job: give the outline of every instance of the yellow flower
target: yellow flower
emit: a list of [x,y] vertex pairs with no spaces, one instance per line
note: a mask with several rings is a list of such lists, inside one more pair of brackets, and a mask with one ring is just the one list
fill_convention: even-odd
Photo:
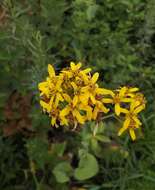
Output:
[[84,99],[88,97],[85,97],[85,95],[82,91],[82,87],[81,86],[77,86],[75,82],[71,82],[71,84],[73,88],[74,92],[72,93],[74,93],[73,102],[73,106],[74,108],[77,104],[78,103],[83,102],[86,100]]
[[47,81],[43,82],[42,82],[38,84],[38,89],[39,89],[41,93],[40,96],[45,95],[47,95],[45,96],[49,98],[50,92],[49,88],[48,83]]
[[47,77],[46,81],[42,82],[38,84],[38,87],[41,93],[40,96],[45,95],[48,99],[50,95],[50,88],[51,84],[56,82],[56,78],[55,71],[52,65],[48,64],[48,69],[49,77]]
[[98,101],[95,102],[95,107],[92,114],[92,117],[95,121],[99,113],[108,113],[109,109],[104,106],[102,102]]
[[[91,108],[87,107],[89,106],[83,107],[81,103],[81,106],[80,104],[76,104],[76,106],[73,104],[75,104],[71,98],[67,95],[66,97],[66,95],[64,96],[65,100],[69,103],[60,111],[60,114],[61,124],[69,125],[68,124],[67,116],[71,116],[70,117],[73,121],[75,125],[77,123],[84,124],[85,120],[90,119],[91,112]],[[81,115],[80,111],[86,111],[87,115]]]
[[78,123],[83,124],[84,124],[85,120],[85,117],[80,114],[78,107],[73,107],[72,104],[68,104],[64,109],[60,111],[60,116],[61,124],[64,125],[68,125],[68,121],[67,116],[69,116],[70,114],[71,120],[72,118],[74,124],[78,122]]
[[70,63],[70,68],[68,69],[64,69],[60,72],[64,74],[65,74],[70,78],[75,77],[79,75],[80,69],[82,65],[81,63],[76,64],[73,62]]
[[95,73],[92,78],[86,79],[85,77],[84,79],[85,87],[84,85],[81,89],[81,94],[82,92],[85,96],[84,97],[85,101],[84,99],[83,104],[89,105],[88,104],[88,99],[89,101],[89,98],[94,105],[96,101],[95,99],[96,93],[95,91],[98,86],[96,83],[97,79],[98,79],[99,75],[98,73]]
[[92,79],[90,76],[88,81],[85,80],[84,83],[85,81],[86,86],[81,89],[81,93],[82,91],[85,95],[85,99],[84,104],[86,104],[87,106],[89,99],[93,105],[94,104],[96,103],[96,97],[100,95],[107,95],[112,93],[113,92],[109,90],[104,88],[99,88],[97,83],[96,83],[98,79],[99,75],[100,74],[96,72],[92,77]]
[[[45,81],[39,83],[38,86],[40,93],[41,99],[40,104],[43,109],[43,111],[48,113],[51,118],[51,126],[58,126],[57,122],[61,125],[74,125],[75,127],[79,124],[84,124],[86,121],[97,120],[104,114],[108,113],[109,109],[105,107],[105,104],[115,104],[115,112],[118,116],[122,113],[124,113],[126,118],[122,129],[120,129],[119,134],[120,136],[128,128],[133,141],[136,138],[134,134],[134,128],[140,127],[141,123],[138,118],[137,115],[141,110],[145,108],[145,97],[140,93],[136,92],[140,89],[136,88],[123,87],[114,91],[107,89],[99,87],[97,83],[99,77],[99,73],[97,72],[92,75],[90,74],[91,68],[81,69],[82,65],[80,62],[76,64],[74,62],[70,62],[70,67],[64,68],[57,76],[53,66],[49,64],[48,67],[48,76]],[[126,110],[128,109],[130,104],[130,110]]]
[[54,84],[52,88],[51,87],[51,92],[50,92],[52,97],[51,100],[51,104],[52,102],[53,100],[56,107],[57,107],[59,103],[59,101],[63,101],[64,100],[63,97],[63,91],[61,87],[61,85],[63,81],[59,80],[58,80],[56,84],[55,83],[55,87]]
[[126,114],[124,123],[122,128],[119,130],[118,135],[120,136],[124,131],[128,129],[131,137],[133,141],[134,140],[136,139],[135,131],[134,130],[138,128],[142,125],[141,121],[139,120],[137,114],[138,116],[138,113],[142,111],[145,107],[145,105],[141,105],[137,106],[138,105],[134,102],[133,101],[130,105],[130,110],[125,109],[121,110]]
[[53,67],[51,66],[53,65],[48,65],[49,78],[48,76],[45,82],[43,82],[39,83],[38,87],[41,92],[41,96],[45,95],[49,100],[50,97],[50,104],[53,104],[54,103],[56,107],[58,106],[59,102],[59,101],[63,101],[62,90],[61,85],[63,81],[62,79],[61,81],[61,78],[55,75],[55,71]]
[[52,78],[56,76],[55,73],[54,67],[52,65],[48,64],[48,69],[49,77]]
[[[125,95],[130,97],[133,98],[134,97],[136,92],[139,91],[139,88],[135,87],[125,87],[126,89],[125,88],[126,92],[125,90]],[[121,89],[120,88],[120,90],[121,90]]]
[[127,103],[132,101],[132,98],[128,97],[126,93],[127,89],[127,87],[122,87],[120,90],[115,92],[116,93],[112,92],[111,93],[112,99],[110,98],[103,98],[102,101],[104,103],[111,103],[115,105],[115,107],[114,107],[116,115],[119,116],[121,112],[122,108],[121,107],[121,103]]
[[52,126],[56,125],[57,127],[56,120],[60,119],[59,118],[59,111],[57,107],[53,104],[50,105],[50,103],[47,103],[41,100],[40,103],[40,104],[43,108],[44,111],[48,113],[49,113],[49,114],[51,118],[51,124]]
[[49,104],[41,100],[40,101],[40,105],[42,106],[43,110],[44,111],[50,113],[51,108]]
[[79,62],[77,65],[73,62],[70,63],[71,70],[75,72],[76,71],[77,71],[81,68],[82,64]]
[[146,102],[144,95],[141,93],[137,93],[133,96],[132,101],[136,106],[143,105],[145,106]]

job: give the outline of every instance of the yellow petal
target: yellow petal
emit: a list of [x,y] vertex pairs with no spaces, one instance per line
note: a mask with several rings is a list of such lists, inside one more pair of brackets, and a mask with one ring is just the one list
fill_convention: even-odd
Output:
[[95,121],[97,117],[99,111],[97,107],[95,107],[92,114],[92,117]]
[[61,89],[61,85],[63,81],[59,78],[56,80],[58,80],[56,84],[57,85],[53,87],[59,90]]
[[68,119],[64,118],[66,117],[61,117],[61,119],[60,124],[63,125],[69,126],[68,125]]
[[128,127],[130,123],[130,119],[128,117],[124,122],[123,127],[119,130],[118,135],[118,136],[122,135],[123,132],[128,129]]
[[105,107],[102,103],[100,107],[100,108],[103,113],[108,113],[110,109]]
[[83,105],[88,105],[89,95],[90,94],[83,94],[79,96],[79,99]]
[[131,93],[127,93],[127,96],[131,96],[129,97],[134,98],[135,96],[135,94]]
[[122,97],[121,102],[130,102],[134,99],[130,98],[123,98]]
[[70,113],[71,110],[69,106],[67,106],[62,110],[60,112],[60,117],[62,118],[66,116]]
[[124,96],[127,90],[127,87],[122,87],[120,90],[119,95],[120,97]]
[[118,103],[116,103],[115,106],[115,112],[117,116],[119,116],[121,112],[120,104]]
[[110,95],[114,96],[114,93],[110,90],[102,88],[97,88],[96,91],[96,93],[104,95]]
[[49,104],[52,108],[52,106],[54,100],[54,96],[52,96],[50,100]]
[[59,99],[60,101],[64,101],[64,100],[63,96],[59,93]]
[[[141,101],[137,100],[133,100],[134,104],[134,108],[138,107],[141,103]],[[144,105],[144,107],[145,107],[145,106]]]
[[43,89],[40,95],[40,96],[45,95],[46,95],[48,99],[50,95],[50,92],[48,88],[45,89]]
[[93,104],[95,104],[96,103],[96,99],[95,98],[92,94],[90,94],[90,98]]
[[76,66],[76,69],[79,70],[80,69],[82,65],[80,61]]
[[136,140],[136,137],[135,133],[133,129],[129,129],[129,132],[131,137],[133,141]]
[[135,115],[136,114],[140,112],[144,109],[145,109],[145,105],[141,105],[137,107],[134,111]]
[[113,103],[113,100],[109,98],[103,98],[102,101],[104,103]]
[[92,79],[91,80],[94,85],[97,81],[99,77],[99,73],[97,71],[92,77]]
[[71,71],[66,71],[64,70],[60,72],[63,74],[62,77],[65,76],[69,77],[67,78],[72,78],[73,74]]
[[75,117],[80,124],[84,124],[85,120],[83,116],[79,113],[79,111],[75,109],[76,110],[72,110],[74,111],[72,112],[74,117]]
[[70,63],[71,70],[75,70],[75,63],[73,62]]
[[46,82],[40,82],[38,85],[38,89],[41,91],[43,91],[44,88],[45,90],[48,86],[48,83]]
[[142,124],[139,119],[135,116],[134,115],[133,119],[136,123],[136,124],[140,126],[141,124],[142,126]]
[[136,122],[134,127],[136,128],[140,128],[141,125],[138,125]]
[[129,92],[135,92],[139,91],[139,88],[135,87],[133,88],[129,88]]
[[81,92],[85,92],[84,93],[88,91],[89,91],[89,86],[85,86],[81,88]]
[[55,77],[55,71],[53,66],[49,64],[48,65],[48,70],[49,76],[52,77],[50,78]]
[[72,101],[69,95],[65,93],[63,94],[62,94],[65,101],[67,101],[69,103]]
[[86,74],[90,72],[92,69],[90,68],[86,68],[88,69],[84,69],[82,72]]
[[74,70],[79,70],[82,65],[80,62],[79,62],[76,66],[74,62],[71,62],[70,64],[71,70],[76,71]]
[[50,91],[49,92],[49,87],[47,82],[43,82],[39,83],[38,87],[41,92],[40,96],[45,95],[48,97],[49,97]]
[[50,111],[50,105],[47,103],[41,100],[40,99],[40,104],[43,108],[44,109],[48,111],[49,113]]
[[56,123],[56,117],[53,117],[52,115],[51,124],[53,127]]
[[55,97],[56,97],[55,100],[55,107],[58,107],[59,101],[63,101],[64,100],[60,93],[57,93]]
[[130,111],[124,108],[120,108],[120,112],[123,113],[128,114],[126,113],[130,113],[128,112]]
[[80,73],[83,80],[85,84],[88,84],[89,80],[88,74],[87,76],[82,70]]
[[138,103],[137,105],[137,101],[133,100],[130,104],[130,111],[133,112],[135,108],[136,107],[140,104]]
[[87,118],[89,120],[91,120],[92,116],[92,109],[90,108],[86,108]]
[[76,82],[71,82],[72,88],[73,86],[74,91],[77,91],[78,87],[75,83]]
[[92,116],[92,108],[89,106],[85,106],[87,105],[80,104],[79,107],[80,110],[82,110],[86,111],[86,115],[88,120],[91,120]]
[[75,95],[73,99],[73,107],[75,107],[77,105],[78,101],[79,100],[77,95]]

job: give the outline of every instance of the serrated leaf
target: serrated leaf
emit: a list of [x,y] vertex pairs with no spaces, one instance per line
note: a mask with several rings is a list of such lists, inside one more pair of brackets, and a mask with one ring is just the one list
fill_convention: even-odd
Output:
[[98,164],[98,163],[95,157],[89,153],[84,154],[86,155],[81,155],[81,156],[78,168],[75,170],[74,177],[78,180],[85,180],[90,178],[96,175],[99,169]]

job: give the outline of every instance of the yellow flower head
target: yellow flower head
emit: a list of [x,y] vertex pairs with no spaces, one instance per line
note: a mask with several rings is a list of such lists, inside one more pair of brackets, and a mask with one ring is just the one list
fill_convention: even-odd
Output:
[[135,130],[141,126],[142,124],[138,117],[138,115],[144,108],[145,110],[145,103],[141,103],[140,105],[139,101],[137,101],[133,100],[130,104],[130,108],[129,110],[125,109],[122,109],[122,110],[125,114],[125,120],[122,128],[119,130],[118,135],[120,136],[124,131],[128,129],[131,137],[133,141],[134,140],[136,139]]
[[82,69],[82,63],[77,63],[71,62],[70,67],[63,69],[57,75],[53,66],[49,64],[48,67],[48,75],[45,81],[39,83],[38,88],[40,92],[41,99],[40,104],[44,112],[48,113],[51,118],[51,125],[58,127],[59,125],[72,126],[76,127],[83,124],[88,121],[94,120],[99,121],[101,120],[103,114],[106,114],[111,110],[104,105],[110,104],[114,105],[114,110],[117,116],[125,114],[125,117],[123,127],[119,130],[118,135],[120,136],[125,130],[129,130],[130,135],[132,140],[136,140],[135,129],[139,128],[142,124],[138,117],[138,115],[145,107],[146,102],[143,94],[139,93],[139,89],[125,86],[118,89],[114,91],[104,88],[100,87],[97,82],[99,77],[99,73],[97,72],[92,75],[91,73],[91,68]]
[[121,103],[128,102],[132,101],[130,100],[131,99],[127,97],[125,91],[126,93],[126,87],[122,87],[121,89],[114,91],[116,92],[111,92],[111,97],[113,98],[103,98],[102,101],[104,103],[110,103],[114,104],[114,109],[117,116],[119,116],[121,112]]
[[82,65],[81,63],[75,64],[74,62],[70,62],[70,67],[63,69],[57,76],[53,66],[48,64],[48,71],[49,75],[46,79],[46,81],[39,83],[38,87],[40,91],[41,99],[40,104],[44,111],[47,112],[52,119],[51,122],[52,125],[58,125],[58,123],[61,125],[72,125],[83,124],[87,121],[96,120],[98,116],[103,113],[108,113],[109,109],[105,107],[102,101],[103,95],[111,94],[113,92],[104,88],[99,88],[97,81],[100,73],[94,73],[91,77],[90,71],[92,70],[89,68],[85,69],[81,69]]

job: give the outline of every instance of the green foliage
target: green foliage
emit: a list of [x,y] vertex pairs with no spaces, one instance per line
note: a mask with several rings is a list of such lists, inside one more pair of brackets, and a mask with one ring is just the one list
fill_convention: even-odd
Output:
[[[155,5],[154,0],[103,0],[42,0],[38,1],[30,0],[2,0],[0,4],[0,90],[0,189],[9,190],[43,189],[66,190],[82,188],[93,190],[101,190],[105,189],[118,190],[154,190],[155,188],[155,110],[154,104],[155,84],[155,68],[154,64],[155,58],[155,48],[154,44],[155,38]],[[126,84],[130,86],[139,86],[146,96],[147,102],[147,109],[141,116],[143,124],[142,133],[137,142],[132,143],[128,137],[117,138],[114,134],[120,125],[115,119],[109,118],[103,118],[108,122],[102,121],[98,126],[92,122],[87,124],[78,132],[70,132],[66,129],[58,128],[59,129],[50,128],[50,122],[47,116],[42,114],[39,104],[38,84],[46,75],[47,63],[53,64],[57,71],[68,66],[71,60],[83,62],[84,66],[90,66],[96,71],[100,72],[100,84],[108,88],[115,88],[121,85]],[[21,93],[21,96],[31,93],[32,97],[31,104],[31,112],[27,115],[30,119],[30,128],[19,130],[21,132],[13,136],[4,136],[4,126],[9,125],[6,114],[11,114],[11,110],[6,112],[6,105],[14,91]],[[9,126],[18,126],[12,118],[11,121],[15,124]],[[17,122],[23,127],[23,120]],[[34,165],[32,168],[31,161]]]
[[80,150],[80,160],[78,168],[76,168],[74,175],[76,179],[81,180],[85,180],[90,178],[96,175],[99,169],[99,167],[97,161],[94,156],[88,153],[84,153],[83,150]]
[[43,169],[44,166],[46,162],[48,155],[48,146],[47,142],[43,139],[39,138],[33,138],[33,139],[28,141],[27,146],[29,158],[32,160],[35,160],[38,166],[38,167]]
[[62,162],[57,165],[55,167],[53,171],[54,176],[55,175],[57,182],[62,183],[66,182],[70,180],[69,176],[71,175],[72,169],[69,163],[67,162]]

